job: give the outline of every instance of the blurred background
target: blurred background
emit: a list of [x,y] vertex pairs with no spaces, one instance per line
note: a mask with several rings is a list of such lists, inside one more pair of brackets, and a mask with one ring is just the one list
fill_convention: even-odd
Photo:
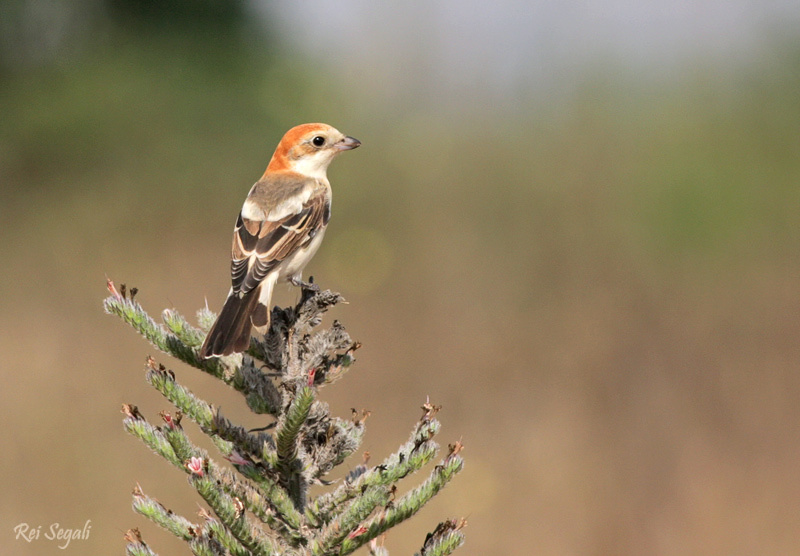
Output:
[[[230,236],[237,212],[285,130],[299,122],[324,121],[361,140],[364,146],[333,163],[334,214],[324,245],[305,273],[350,301],[332,312],[364,346],[347,379],[321,392],[337,415],[348,416],[351,407],[371,409],[364,446],[378,463],[406,439],[426,397],[443,406],[441,443],[463,439],[467,468],[430,506],[385,539],[391,554],[411,554],[441,519],[465,516],[469,522],[463,554],[555,555],[789,554],[800,548],[800,294],[800,5],[792,1],[722,0],[544,2],[540,0],[366,2],[171,0],[5,0],[0,6],[0,261],[2,469],[0,553],[16,555],[124,553],[123,532],[136,525],[159,554],[188,554],[186,546],[130,510],[130,490],[136,484],[174,510],[195,519],[199,501],[178,472],[122,431],[120,404],[135,403],[150,420],[169,404],[143,382],[144,360],[151,353],[232,419],[259,426],[238,395],[155,351],[120,321],[102,313],[106,277],[140,289],[137,299],[155,316],[170,306],[191,318],[205,302],[218,311],[229,286]],[[81,528],[91,520],[91,536],[61,551],[53,541],[15,539],[14,526]],[[283,306],[298,299],[288,286],[274,300]]]

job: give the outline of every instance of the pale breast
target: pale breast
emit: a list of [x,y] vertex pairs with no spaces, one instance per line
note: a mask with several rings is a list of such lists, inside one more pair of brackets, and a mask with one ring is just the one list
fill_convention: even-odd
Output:
[[313,257],[321,244],[326,229],[324,228],[318,230],[315,235],[306,247],[299,249],[289,256],[280,267],[280,271],[279,280],[289,280],[295,276],[299,278],[304,268]]

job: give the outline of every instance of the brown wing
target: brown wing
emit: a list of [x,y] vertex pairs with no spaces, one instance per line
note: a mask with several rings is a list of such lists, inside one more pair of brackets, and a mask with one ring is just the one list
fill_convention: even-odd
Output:
[[236,293],[245,294],[257,287],[271,270],[297,250],[306,246],[327,223],[330,215],[330,203],[323,189],[311,196],[298,212],[287,216],[277,221],[264,221],[250,220],[239,214],[233,237],[231,272],[233,289]]

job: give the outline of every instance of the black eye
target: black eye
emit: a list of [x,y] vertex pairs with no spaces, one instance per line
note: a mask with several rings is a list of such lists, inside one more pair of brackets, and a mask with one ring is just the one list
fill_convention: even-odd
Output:
[[317,147],[322,147],[325,143],[325,138],[321,136],[315,136],[312,140],[312,144]]

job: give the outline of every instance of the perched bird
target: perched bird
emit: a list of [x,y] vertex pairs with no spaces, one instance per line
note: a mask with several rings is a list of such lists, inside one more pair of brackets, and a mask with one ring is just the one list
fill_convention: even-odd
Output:
[[312,123],[297,126],[289,130],[279,143],[263,176],[252,187],[244,203],[236,223],[233,236],[231,271],[232,286],[224,305],[200,350],[201,357],[219,356],[247,350],[250,344],[251,328],[266,334],[270,320],[270,301],[275,284],[284,280],[300,285],[301,272],[320,246],[330,216],[331,204],[331,188],[325,172],[336,154],[359,147],[360,142],[325,124]]

